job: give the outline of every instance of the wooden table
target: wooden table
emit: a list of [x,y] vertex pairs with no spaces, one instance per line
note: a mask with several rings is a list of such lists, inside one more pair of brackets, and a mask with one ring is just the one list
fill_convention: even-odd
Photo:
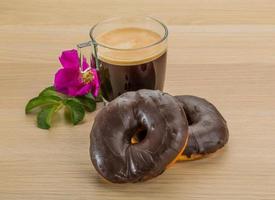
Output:
[[[275,199],[275,27],[275,2],[271,0],[211,0],[171,0],[167,1],[153,0],[130,1],[126,0],[79,0],[75,1],[35,0],[1,0],[0,5],[0,89],[1,93],[0,104],[0,199],[26,199],[30,200],[55,199],[107,199],[203,199],[238,200]],[[129,13],[150,14],[159,18],[167,24],[170,32],[169,39],[169,55],[165,91],[174,94],[192,94],[205,97],[216,105],[227,120],[230,132],[230,143],[221,151],[205,159],[177,164],[156,179],[144,183],[119,185],[105,183],[97,174],[90,163],[88,151],[90,130],[96,113],[87,115],[83,124],[73,127],[63,121],[60,115],[50,132],[36,128],[34,115],[26,116],[23,111],[26,102],[44,88],[52,84],[54,74],[60,65],[57,58],[62,50],[74,48],[77,43],[88,40],[89,27],[102,19],[117,15],[124,15]]]

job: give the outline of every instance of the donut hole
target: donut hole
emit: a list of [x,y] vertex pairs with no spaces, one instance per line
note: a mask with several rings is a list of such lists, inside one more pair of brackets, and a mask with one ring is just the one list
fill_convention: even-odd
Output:
[[139,127],[136,129],[135,129],[134,133],[131,138],[130,142],[132,143],[130,144],[137,144],[143,141],[145,138],[147,134],[147,128],[141,126]]
[[186,115],[186,116],[189,126],[193,124],[194,124],[194,122],[191,117],[187,112]]

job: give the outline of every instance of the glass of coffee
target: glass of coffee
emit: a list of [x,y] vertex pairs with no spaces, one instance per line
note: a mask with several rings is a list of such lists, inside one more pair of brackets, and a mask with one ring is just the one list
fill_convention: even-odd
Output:
[[165,78],[167,49],[167,41],[168,31],[166,26],[158,20],[151,17],[131,16],[133,17],[119,17],[103,21],[95,25],[90,31],[91,41],[86,43],[78,44],[80,55],[83,47],[90,46],[92,51],[91,58],[95,61],[98,72],[99,71],[101,86],[102,97],[109,102],[121,94],[128,91],[133,91],[141,89],[154,89],[163,90]]

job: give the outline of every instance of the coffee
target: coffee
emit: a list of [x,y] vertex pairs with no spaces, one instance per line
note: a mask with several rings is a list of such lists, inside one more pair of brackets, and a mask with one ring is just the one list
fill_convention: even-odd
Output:
[[99,35],[94,39],[103,47],[98,49],[97,55],[100,65],[100,71],[101,87],[103,95],[106,100],[110,101],[121,94],[128,91],[134,91],[140,89],[155,89],[162,90],[164,84],[166,64],[166,49],[167,51],[166,43],[161,42],[161,36],[156,32],[143,28],[130,27],[126,28],[120,28],[105,32]]

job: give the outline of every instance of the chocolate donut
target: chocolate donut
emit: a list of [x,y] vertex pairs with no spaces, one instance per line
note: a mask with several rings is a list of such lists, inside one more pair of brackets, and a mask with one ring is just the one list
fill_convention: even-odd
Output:
[[204,99],[198,97],[192,96],[185,95],[181,96],[174,96],[180,103],[186,114],[189,125],[189,136],[186,148],[184,150],[183,154],[179,158],[179,160],[190,160],[199,158],[207,154],[213,153],[224,146],[227,143],[229,135],[227,125],[225,120],[215,106],[210,103]]
[[187,119],[184,111],[175,98],[167,94],[160,91],[143,89],[135,92],[128,92],[123,94],[112,101],[98,113],[95,119],[90,136],[90,155],[92,163],[101,176],[111,182],[117,183],[136,182],[148,180],[161,174],[166,169],[168,165],[176,161],[176,158],[183,152],[188,136],[188,128]]

